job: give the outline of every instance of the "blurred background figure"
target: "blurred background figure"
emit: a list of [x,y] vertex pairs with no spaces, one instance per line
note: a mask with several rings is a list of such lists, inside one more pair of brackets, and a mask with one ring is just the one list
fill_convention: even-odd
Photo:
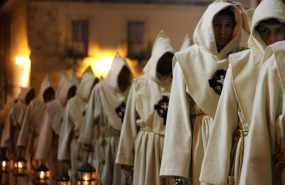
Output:
[[[10,162],[11,161],[15,160],[20,154],[17,145],[16,147],[18,137],[24,118],[26,110],[30,102],[35,98],[36,94],[34,88],[30,87],[26,87],[28,88],[21,88],[21,90],[16,100],[16,101],[12,106],[7,116],[7,117],[2,135],[1,140],[1,146],[2,154],[7,156]],[[1,185],[2,184],[16,184],[16,181],[12,169],[10,172],[9,178],[3,178],[6,176],[3,176]],[[29,182],[24,181],[26,180],[24,179],[18,179],[17,184],[20,185],[24,185]],[[10,165],[10,169],[14,168]]]
[[94,75],[92,70],[90,66],[84,70],[84,72],[80,83],[77,89],[75,96],[70,99],[67,103],[64,113],[62,125],[60,131],[58,147],[58,151],[57,158],[70,168],[71,168],[71,181],[72,185],[78,185],[76,180],[77,176],[77,170],[82,162],[86,162],[86,154],[81,147],[78,140],[81,128],[84,123],[86,109],[88,101],[91,91],[94,86],[98,81],[98,80]]
[[56,184],[56,177],[60,175],[63,169],[61,163],[57,160],[58,146],[58,142],[64,114],[64,110],[68,100],[74,96],[76,92],[76,87],[74,83],[64,75],[61,75],[60,81],[57,90],[55,99],[47,103],[46,106],[42,121],[41,126],[39,133],[39,137],[35,155],[35,160],[40,160],[42,164],[45,164],[48,168],[50,173],[49,182],[50,185]]
[[46,104],[51,101],[55,98],[55,91],[52,83],[48,76],[42,82],[41,86],[40,91],[37,97],[32,100],[27,108],[22,124],[20,132],[17,141],[17,145],[20,149],[20,155],[25,155],[23,156],[27,161],[27,169],[28,173],[29,183],[31,183],[35,177],[35,168],[39,166],[38,162],[34,160],[34,155],[36,151],[36,147],[38,142],[40,126],[42,122]]
[[[112,62],[111,69],[106,79],[101,81],[93,88],[86,112],[85,122],[81,131],[79,140],[83,145],[95,148],[95,155],[98,162],[97,166],[98,176],[98,181],[103,185],[123,185],[125,182],[126,176],[121,169],[119,165],[115,164],[115,159],[116,157],[119,139],[125,112],[125,107],[132,78],[132,73],[125,59],[118,53],[117,53]],[[97,126],[99,130],[99,138],[94,131]],[[95,141],[95,146],[92,145]]]

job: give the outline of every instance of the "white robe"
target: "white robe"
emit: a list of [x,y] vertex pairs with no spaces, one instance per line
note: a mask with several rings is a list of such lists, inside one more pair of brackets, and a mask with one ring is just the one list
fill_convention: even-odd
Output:
[[248,137],[248,142],[245,147],[244,158],[240,180],[240,184],[245,185],[280,185],[285,183],[285,138],[284,134],[285,126],[285,90],[284,92],[285,84],[285,62],[284,57],[285,45],[285,41],[274,44],[268,48],[266,53],[265,62],[260,71],[256,89],[251,122]]
[[[129,90],[129,87],[123,92],[119,90],[118,78],[124,66],[125,67],[129,68],[125,60],[117,53],[112,63],[111,69],[106,79],[102,81],[93,88],[88,104],[85,122],[81,130],[79,141],[91,145],[95,143],[95,153],[97,164],[96,165],[98,176],[98,181],[104,185],[123,185],[126,177],[118,164],[115,164],[115,160],[117,153],[117,151],[124,112],[126,102]],[[131,82],[131,71],[129,76],[127,76],[125,80]],[[96,128],[99,128],[99,138],[96,132]]]
[[85,162],[86,154],[80,146],[78,139],[79,135],[84,119],[87,103],[92,89],[95,83],[96,79],[90,67],[85,70],[85,71],[75,96],[69,100],[66,106],[63,118],[63,122],[61,128],[59,138],[58,149],[58,153],[57,158],[61,161],[65,161],[70,160],[71,164],[71,181],[73,185],[77,185],[77,170],[82,162]]
[[208,146],[203,163],[201,172],[200,181],[201,181],[213,184],[239,184],[240,175],[243,161],[244,147],[248,139],[246,137],[250,128],[251,115],[256,85],[260,68],[263,62],[263,57],[266,45],[262,40],[256,30],[256,26],[263,20],[273,18],[277,18],[285,21],[285,10],[282,6],[280,0],[263,0],[256,9],[253,16],[251,28],[251,34],[248,41],[250,49],[234,54],[230,55],[229,59],[230,65],[225,80],[225,85],[218,105],[213,127]]
[[[238,50],[239,48],[241,25],[241,16],[236,7],[229,3],[223,2],[214,2],[208,8],[199,22],[194,33],[194,44],[191,46],[175,54],[174,60],[174,75],[170,98],[166,128],[165,142],[161,167],[160,176],[176,176],[183,177],[190,180],[192,185],[204,184],[199,182],[199,177],[202,163],[206,149],[216,109],[223,86],[223,82],[228,66],[228,62],[227,58],[229,54]],[[235,15],[236,24],[233,33],[233,39],[220,51],[217,50],[212,23],[214,16],[223,9],[229,7],[231,8]]]
[[53,88],[52,84],[49,78],[47,77],[42,81],[40,92],[36,98],[31,101],[26,111],[25,115],[20,132],[18,136],[17,142],[17,146],[22,147],[27,150],[26,151],[26,155],[24,156],[27,161],[27,166],[29,181],[31,182],[33,179],[35,174],[34,169],[38,165],[38,161],[34,160],[34,155],[36,150],[41,122],[42,122],[43,116],[45,109],[45,105],[43,97],[44,92],[49,88]]
[[159,176],[159,173],[162,156],[164,140],[165,124],[166,118],[160,117],[167,113],[168,100],[171,86],[171,82],[165,83],[161,83],[157,77],[157,64],[161,56],[167,52],[174,53],[175,50],[167,35],[162,30],[156,38],[152,51],[152,55],[144,69],[145,74],[138,78],[134,79],[128,98],[125,116],[122,128],[116,161],[116,163],[125,165],[134,166],[133,183],[135,185],[165,185],[170,183],[167,180]]
[[[19,155],[19,153],[18,149],[16,145],[17,140],[22,124],[28,104],[27,106],[26,102],[26,98],[28,94],[32,89],[33,88],[22,88],[20,93],[17,99],[17,101],[11,108],[7,117],[3,132],[1,138],[1,147],[5,148],[6,150],[6,155],[10,161],[12,161],[16,159]],[[8,179],[10,184],[14,184],[15,183],[15,179],[13,171],[12,170]],[[28,183],[24,181],[27,179],[19,178],[18,179],[17,184],[23,184]],[[2,176],[2,183],[5,183],[5,176]]]
[[47,103],[40,129],[39,134],[39,138],[36,150],[35,157],[36,160],[42,160],[45,165],[49,168],[50,175],[49,180],[49,184],[56,184],[56,177],[62,173],[62,164],[57,160],[58,142],[61,127],[63,118],[64,110],[67,100],[68,93],[71,88],[75,86],[73,82],[66,77],[62,75],[60,81],[56,96],[56,99]]

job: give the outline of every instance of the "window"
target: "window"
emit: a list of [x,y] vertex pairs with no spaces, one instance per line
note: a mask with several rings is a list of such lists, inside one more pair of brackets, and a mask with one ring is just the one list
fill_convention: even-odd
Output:
[[88,56],[88,50],[89,32],[89,21],[87,20],[72,20],[71,23],[71,38],[69,42],[68,43],[68,52],[69,56],[73,57],[77,57],[79,58]]
[[140,21],[129,21],[127,26],[127,30],[128,48],[128,57],[136,59],[141,59],[145,58],[148,54],[147,48],[146,47],[146,43],[144,37],[145,26],[144,22]]

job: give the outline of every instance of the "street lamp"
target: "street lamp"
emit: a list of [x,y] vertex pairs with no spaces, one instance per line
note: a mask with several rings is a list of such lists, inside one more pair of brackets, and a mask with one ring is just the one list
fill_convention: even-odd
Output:
[[6,156],[5,154],[2,154],[0,158],[1,167],[0,171],[3,175],[3,173],[8,173],[9,167],[9,160]]
[[14,161],[14,166],[13,170],[14,174],[15,177],[19,177],[26,176],[27,174],[27,161],[21,156],[17,157]]
[[78,172],[77,182],[78,180],[78,185],[95,185],[96,177],[96,171],[94,167],[88,163],[86,162],[85,162],[78,168],[77,172]]
[[36,175],[35,180],[34,178],[35,182],[35,185],[48,185],[49,175],[49,169],[43,164],[42,164],[37,168],[35,169]]
[[56,178],[56,185],[70,185],[70,179],[69,175],[65,172],[64,172]]

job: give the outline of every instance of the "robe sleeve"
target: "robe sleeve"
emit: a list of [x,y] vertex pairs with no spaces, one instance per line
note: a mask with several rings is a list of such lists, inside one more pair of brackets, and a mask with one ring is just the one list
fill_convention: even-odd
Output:
[[220,98],[218,104],[208,145],[206,151],[202,165],[200,176],[200,181],[212,184],[227,184],[227,179],[229,175],[230,171],[230,159],[232,147],[235,131],[237,130],[239,122],[238,121],[238,104],[236,96],[234,89],[232,75],[232,70],[229,66],[225,79],[222,93]]
[[136,86],[135,82],[134,82],[131,87],[128,98],[126,108],[124,119],[123,123],[119,142],[117,155],[116,159],[116,163],[119,164],[134,166],[134,154],[135,140],[138,132],[137,127],[136,120],[137,122],[137,114],[136,107],[137,109],[136,102]]
[[70,149],[71,137],[73,129],[73,122],[70,116],[71,112],[70,111],[70,107],[68,103],[67,105],[64,112],[63,121],[60,133],[58,147],[58,160],[69,160],[70,158]]
[[48,111],[46,110],[43,116],[43,120],[41,126],[39,134],[39,138],[36,149],[35,158],[37,160],[45,160],[51,148],[53,137],[53,130],[51,126],[50,118],[48,114]]
[[6,148],[11,147],[11,144],[13,136],[12,127],[13,129],[13,124],[15,121],[16,120],[13,114],[13,107],[10,111],[8,116],[7,116],[3,131],[1,138],[1,147]]
[[191,154],[192,132],[190,120],[190,103],[189,96],[186,92],[186,86],[182,70],[178,62],[175,65],[173,72],[173,78],[170,96],[169,103],[167,118],[165,134],[164,146],[163,151],[162,162],[160,172],[160,176],[178,176],[188,178],[191,159]]
[[[279,184],[272,181],[274,164],[272,164],[273,156],[277,152],[276,149],[280,149],[279,153],[284,153],[284,125],[284,111],[282,116],[282,110],[284,94],[282,90],[281,81],[278,76],[278,72],[273,63],[268,63],[272,67],[267,67],[263,66],[258,79],[254,101],[252,117],[248,137],[248,142],[245,146],[245,151],[240,180],[240,184],[251,185],[266,185]],[[284,160],[284,156],[280,157]]]
[[101,85],[97,84],[93,89],[91,93],[91,95],[88,101],[87,108],[86,110],[84,124],[82,124],[82,127],[80,132],[79,141],[81,143],[83,143],[91,145],[94,141],[95,133],[94,128],[98,121],[100,113],[101,105],[99,87]]
[[30,119],[32,115],[31,116],[32,112],[31,114],[32,105],[28,106],[28,107],[24,117],[20,132],[19,131],[19,135],[17,141],[17,146],[26,148],[27,147],[30,136],[31,133],[29,133],[30,129],[30,125],[31,123]]

